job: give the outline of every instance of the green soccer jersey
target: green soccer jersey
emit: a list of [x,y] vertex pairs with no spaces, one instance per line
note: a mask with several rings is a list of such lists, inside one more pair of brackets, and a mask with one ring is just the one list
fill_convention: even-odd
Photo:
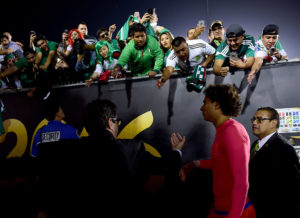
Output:
[[18,69],[19,70],[21,70],[23,68],[28,68],[32,67],[27,61],[25,57],[24,57],[20,59],[14,64]]
[[[247,57],[245,58],[254,57],[255,47],[255,42],[253,37],[247,34],[246,33],[243,41],[240,47],[236,52],[238,53],[238,57],[242,59],[245,55]],[[219,59],[224,60],[230,57],[230,52],[232,52],[232,51],[227,43],[227,40],[224,40],[217,49],[216,53],[215,60]]]
[[[35,74],[31,71],[25,71],[25,73],[22,72],[19,77],[21,77],[20,78],[23,88],[30,87],[34,81],[35,78]],[[28,62],[25,57],[24,57],[20,59],[14,64],[18,69],[19,71],[24,68],[27,68],[28,70],[33,68],[33,65],[29,63]]]
[[58,43],[52,41],[48,41],[48,49],[49,47],[48,51],[43,51],[39,48],[37,48],[37,53],[43,52],[42,53],[42,59],[40,63],[40,65],[44,65],[46,61],[50,51],[56,51],[57,47],[58,47]]

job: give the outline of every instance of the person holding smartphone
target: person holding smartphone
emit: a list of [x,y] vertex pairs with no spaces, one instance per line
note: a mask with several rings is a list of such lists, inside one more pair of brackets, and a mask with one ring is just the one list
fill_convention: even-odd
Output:
[[[237,24],[233,24],[228,27],[226,34],[226,39],[220,44],[216,50],[215,60],[213,67],[213,71],[216,75],[224,77],[226,76],[228,72],[236,69],[244,69],[251,68],[254,62],[254,58],[255,42],[253,37],[245,33],[245,31],[241,25]],[[231,70],[230,69],[231,66]]]
[[199,21],[195,28],[191,28],[188,30],[186,39],[189,40],[191,40],[198,39],[198,38],[205,30],[205,21],[203,20],[199,20]]
[[287,60],[288,56],[278,39],[279,37],[279,28],[277,25],[273,24],[269,24],[264,27],[263,32],[259,39],[256,43],[255,53],[254,58],[255,56],[255,61],[248,76],[248,82],[250,85],[252,81],[255,77],[257,73],[261,68],[263,64],[263,63],[281,60]]

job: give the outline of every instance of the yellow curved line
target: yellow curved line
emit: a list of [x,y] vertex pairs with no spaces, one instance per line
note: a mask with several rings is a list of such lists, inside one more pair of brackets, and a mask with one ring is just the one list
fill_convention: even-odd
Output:
[[[153,116],[152,111],[149,111],[139,116],[133,120],[128,124],[124,127],[124,128],[120,133],[117,138],[120,139],[131,139],[135,138],[138,134],[147,129],[153,124]],[[145,149],[147,151],[151,154],[156,157],[161,157],[160,153],[152,146],[146,143],[144,143]]]
[[30,153],[31,155],[33,141],[36,134],[39,129],[48,124],[48,120],[47,119],[43,119],[37,126],[34,131],[31,141],[30,149]]
[[25,152],[27,146],[28,138],[27,132],[26,128],[22,122],[16,119],[8,119],[3,122],[4,127],[5,131],[5,135],[4,133],[0,138],[0,143],[4,142],[4,141],[6,137],[7,133],[12,132],[16,134],[17,140],[16,144],[14,147],[7,156],[6,158],[19,157],[21,157]]
[[145,150],[147,151],[154,156],[157,157],[161,158],[162,157],[160,153],[152,146],[144,142]]
[[119,134],[117,138],[120,139],[131,139],[135,138],[138,134],[151,126],[153,122],[153,116],[152,111],[149,111],[139,116],[133,120],[128,124],[126,126]]

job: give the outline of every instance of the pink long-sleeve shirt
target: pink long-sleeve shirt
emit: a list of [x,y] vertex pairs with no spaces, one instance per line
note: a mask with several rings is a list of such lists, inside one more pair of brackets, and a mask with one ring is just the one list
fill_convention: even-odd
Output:
[[248,166],[250,150],[250,139],[243,125],[233,119],[230,119],[225,122],[216,129],[216,135],[211,151],[211,160],[200,160],[200,167],[203,168],[212,169],[213,177],[213,189],[215,201],[215,209],[219,211],[225,211],[229,213],[227,217],[234,218],[240,217],[244,208],[249,185],[248,182]]

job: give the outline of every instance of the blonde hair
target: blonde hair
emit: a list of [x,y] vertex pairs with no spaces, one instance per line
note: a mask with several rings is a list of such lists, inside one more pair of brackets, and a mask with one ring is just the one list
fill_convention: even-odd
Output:
[[[159,41],[161,49],[165,52],[166,52],[170,49],[172,49],[172,42],[174,38],[172,34],[169,32],[164,32],[160,34],[159,37]],[[171,47],[167,50],[165,50],[167,49],[163,47],[161,43],[161,36],[163,35],[166,34],[169,38]]]

